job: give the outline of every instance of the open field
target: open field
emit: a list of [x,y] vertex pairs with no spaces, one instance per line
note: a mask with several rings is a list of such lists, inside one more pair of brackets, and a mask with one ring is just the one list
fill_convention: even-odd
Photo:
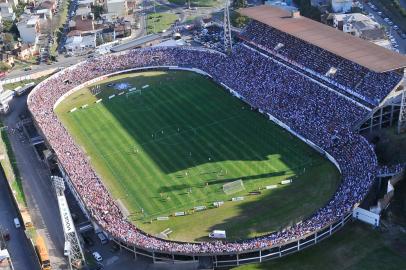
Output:
[[175,22],[178,17],[176,14],[168,13],[155,13],[151,14],[148,14],[147,19],[147,33],[149,34],[154,33],[158,33],[168,29]]
[[[90,158],[92,164],[114,197],[124,204],[130,214],[129,218],[145,231],[156,234],[168,228],[172,230],[171,239],[184,240],[203,240],[212,229],[226,229],[229,239],[237,239],[264,234],[301,220],[328,201],[339,184],[339,175],[334,166],[306,145],[262,116],[203,76],[188,72],[166,72],[156,71],[119,75],[104,81],[100,86],[101,92],[95,97],[87,87],[71,95],[57,107],[56,113],[72,135]],[[222,191],[223,184],[242,179],[245,190],[228,196]],[[134,90],[131,95],[125,94],[119,95],[124,90],[116,90],[120,86],[141,89],[145,84],[150,86],[139,92]],[[168,216],[181,211],[191,214],[181,217],[171,217],[166,221],[155,221],[156,217]],[[197,206],[206,206],[209,210],[198,212],[190,211]],[[220,208],[212,208],[213,201],[226,201]],[[230,202],[231,197],[244,196],[244,201]],[[294,179],[291,185],[280,185],[281,180]],[[263,188],[268,185],[278,185],[270,191]],[[249,196],[247,193],[259,190],[260,194]],[[103,102],[95,104],[98,98],[103,98]],[[74,113],[68,112],[75,107],[79,108]],[[86,109],[79,109],[85,104],[90,104]],[[107,97],[113,94],[117,95],[112,100]]]
[[[401,243],[398,239],[391,242],[386,240],[382,233],[365,224],[358,222],[348,224],[340,231],[317,245],[298,253],[280,259],[259,264],[253,264],[235,268],[235,270],[264,270],[269,269],[288,270],[292,269],[301,270],[311,270],[315,269],[320,270],[383,270],[381,269],[390,270],[406,269],[405,251],[396,250],[394,241]],[[403,239],[403,245],[406,245],[406,239]]]

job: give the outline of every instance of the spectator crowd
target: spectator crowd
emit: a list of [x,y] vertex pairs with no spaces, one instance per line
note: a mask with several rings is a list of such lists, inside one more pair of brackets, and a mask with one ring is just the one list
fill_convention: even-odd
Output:
[[[331,83],[341,89],[351,96],[359,98],[373,106],[377,105],[395,88],[401,81],[402,75],[392,71],[382,73],[378,73],[370,70],[349,60],[343,58],[316,46],[308,43],[260,22],[256,21],[252,21],[240,36],[243,39],[262,48],[275,55],[295,64],[298,67],[309,72],[313,73],[322,80]],[[333,68],[335,72],[329,72]]]
[[[164,252],[189,254],[210,253],[239,252],[275,246],[297,239],[326,227],[342,218],[351,211],[353,207],[365,197],[377,172],[377,160],[373,147],[361,136],[352,132],[351,128],[368,114],[368,110],[347,97],[340,94],[288,66],[282,64],[268,55],[264,55],[246,44],[241,43],[234,46],[233,53],[228,56],[213,50],[185,47],[160,47],[140,49],[118,54],[108,55],[83,62],[62,71],[39,84],[29,96],[28,105],[33,117],[57,155],[60,162],[93,218],[113,237],[131,245]],[[331,200],[311,216],[288,228],[259,237],[237,242],[217,241],[196,243],[176,242],[160,239],[142,232],[133,224],[124,218],[118,206],[92,168],[88,159],[81,149],[70,136],[53,111],[55,103],[70,90],[92,79],[112,73],[133,68],[152,67],[173,66],[198,69],[210,75],[214,81],[221,83],[232,89],[246,102],[253,107],[273,116],[286,125],[293,131],[318,146],[334,158],[342,175],[342,182]],[[337,67],[349,69],[341,72],[350,74],[337,76],[337,80],[349,87],[358,86],[357,92],[368,97],[381,96],[387,89],[382,86],[377,86],[370,91],[360,88],[360,84],[350,81],[356,78],[357,67],[340,59],[333,59],[338,62]],[[314,49],[309,45],[297,44],[292,41],[292,46],[285,46],[286,54],[291,54],[295,50],[300,50],[294,60],[307,65],[312,54],[305,51]],[[269,32],[269,40],[265,38],[267,29],[261,28],[262,33],[251,27],[252,35],[259,35],[263,38],[255,38],[258,42],[271,44],[276,42],[274,30]],[[326,63],[322,60],[313,68],[324,71]],[[324,52],[317,52],[322,59]],[[383,75],[391,78],[395,75]],[[372,78],[376,75],[365,75]]]

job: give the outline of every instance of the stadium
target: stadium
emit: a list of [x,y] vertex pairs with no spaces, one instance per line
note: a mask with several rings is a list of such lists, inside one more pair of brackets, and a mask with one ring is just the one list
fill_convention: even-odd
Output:
[[[366,196],[375,178],[381,170],[372,145],[358,131],[392,124],[400,115],[401,107],[392,105],[401,100],[401,87],[406,58],[387,50],[345,34],[331,33],[330,28],[275,8],[254,7],[240,10],[253,21],[238,35],[238,41],[230,55],[209,49],[186,47],[152,47],[103,56],[71,66],[42,82],[29,94],[28,107],[44,137],[57,156],[60,168],[79,202],[91,217],[92,221],[123,248],[135,254],[150,257],[155,261],[197,261],[217,268],[278,258],[315,244],[341,228],[351,217],[352,211]],[[161,104],[152,105],[146,101],[150,91],[157,89],[159,83],[169,88],[173,80],[177,81],[176,72],[182,77],[189,76],[201,83],[208,80],[219,88],[226,89],[233,100],[220,98],[221,103],[213,103],[218,107],[224,104],[225,108],[246,110],[247,118],[244,126],[232,126],[238,130],[251,128],[251,110],[259,113],[313,149],[311,151],[297,142],[303,156],[307,153],[316,160],[322,156],[336,167],[340,175],[340,182],[329,199],[310,214],[281,229],[235,241],[172,241],[148,233],[131,221],[122,204],[115,199],[99,170],[95,168],[91,148],[82,147],[86,131],[78,138],[81,131],[73,131],[80,125],[85,129],[88,122],[96,122],[97,115],[106,113],[99,111],[88,115],[87,122],[72,124],[77,114],[101,104],[106,105],[122,101],[117,107],[133,100],[134,114],[156,110]],[[165,142],[158,147],[177,144],[180,137],[187,141],[201,136],[186,124],[176,124],[144,133],[153,139]],[[104,90],[119,76],[145,75],[145,72],[162,72],[166,74],[160,82],[143,83],[136,86],[124,85],[129,79],[114,83],[117,89]],[[203,155],[201,164],[212,164],[222,158],[210,151]],[[232,174],[231,169],[221,166],[216,169],[209,167],[203,172],[214,171],[216,182],[225,172]],[[135,157],[146,149],[129,143],[128,151]],[[288,167],[297,166],[298,170],[309,167],[299,155],[297,162]],[[99,131],[107,133],[104,138],[106,144],[110,137],[107,122]],[[274,181],[288,180],[295,173],[287,172]],[[182,177],[187,179],[188,163],[181,165]],[[201,189],[210,188],[211,179],[204,179]],[[270,168],[264,165],[253,174],[266,173]],[[188,184],[182,188],[196,194],[196,188]],[[250,187],[250,191],[268,184],[264,182]],[[271,131],[283,138],[283,132],[276,128]],[[85,87],[92,95],[82,97]],[[183,156],[194,156],[197,152],[193,150]],[[232,177],[232,182],[240,180],[240,174]],[[103,149],[99,142],[93,149]],[[227,182],[219,182],[217,189]],[[211,91],[212,99],[218,96]],[[235,194],[239,195],[242,190],[238,189]],[[265,124],[255,128],[266,128]],[[225,124],[227,130],[232,127]],[[287,171],[282,167],[278,171]],[[209,200],[215,200],[219,194]]]

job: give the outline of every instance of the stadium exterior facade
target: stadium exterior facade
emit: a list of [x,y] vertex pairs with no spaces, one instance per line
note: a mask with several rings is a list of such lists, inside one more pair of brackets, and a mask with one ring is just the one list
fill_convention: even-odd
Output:
[[[93,222],[103,229],[110,236],[112,240],[119,244],[121,248],[133,252],[135,256],[140,255],[150,257],[155,261],[167,261],[174,262],[185,261],[210,260],[215,267],[221,267],[244,264],[245,263],[259,262],[280,257],[303,249],[319,242],[338,230],[350,219],[351,214],[351,210],[346,213],[328,225],[297,238],[278,245],[246,250],[229,252],[204,252],[200,253],[175,251],[171,252],[153,249],[128,242],[119,237],[112,236],[108,230],[104,228],[93,218]],[[150,66],[146,66],[113,72],[99,77],[76,86],[60,96],[53,106],[54,109],[65,97],[87,85],[119,73],[138,71],[149,69],[176,69],[189,70],[212,77],[202,70],[195,68],[176,66]],[[311,141],[298,134],[282,121],[278,119],[269,113],[266,113],[269,119],[281,126],[324,155],[337,166],[341,172],[339,163],[328,153]],[[94,214],[88,208],[82,199],[80,191],[76,190],[75,185],[69,178],[69,174],[60,162],[59,166],[64,173],[65,179],[79,202],[83,210],[92,218]],[[29,100],[35,99],[40,96],[38,89],[47,85],[52,77],[46,80],[37,86],[29,96]],[[246,100],[235,91],[221,83],[225,87],[234,95],[246,101]],[[29,101],[29,107],[35,119],[39,116],[33,109]],[[63,71],[66,72],[74,70],[82,64],[78,64]],[[42,130],[42,125],[37,123],[40,130]],[[47,134],[43,132],[45,139]],[[50,143],[51,147],[55,146]],[[125,52],[120,55],[125,55]]]

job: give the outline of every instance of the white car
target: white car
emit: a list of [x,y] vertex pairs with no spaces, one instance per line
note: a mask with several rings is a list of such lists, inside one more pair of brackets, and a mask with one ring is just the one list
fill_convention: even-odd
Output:
[[93,256],[97,262],[99,262],[103,260],[101,255],[96,251],[92,253]]

